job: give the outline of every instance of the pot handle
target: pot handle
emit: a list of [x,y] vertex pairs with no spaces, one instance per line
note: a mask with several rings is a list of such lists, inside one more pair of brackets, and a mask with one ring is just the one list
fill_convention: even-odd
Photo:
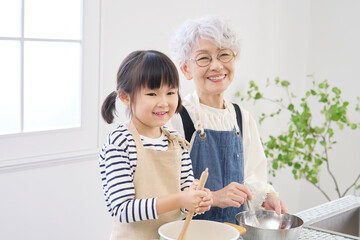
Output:
[[246,229],[243,227],[232,223],[224,222],[224,224],[226,224],[235,228],[239,231],[240,235],[241,236],[246,233]]

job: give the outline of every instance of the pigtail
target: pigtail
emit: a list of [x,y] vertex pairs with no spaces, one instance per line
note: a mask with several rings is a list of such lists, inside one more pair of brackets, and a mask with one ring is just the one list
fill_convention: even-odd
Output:
[[109,124],[111,124],[113,122],[115,109],[115,105],[117,97],[117,93],[118,92],[114,91],[108,95],[104,101],[102,105],[101,112],[103,119]]

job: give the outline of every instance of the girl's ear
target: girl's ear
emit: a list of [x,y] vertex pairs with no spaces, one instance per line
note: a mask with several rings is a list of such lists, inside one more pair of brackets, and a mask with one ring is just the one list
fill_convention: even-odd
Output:
[[191,80],[193,78],[188,65],[185,63],[183,63],[180,68],[187,80]]
[[129,94],[123,91],[119,92],[119,98],[126,106],[130,106],[130,98]]

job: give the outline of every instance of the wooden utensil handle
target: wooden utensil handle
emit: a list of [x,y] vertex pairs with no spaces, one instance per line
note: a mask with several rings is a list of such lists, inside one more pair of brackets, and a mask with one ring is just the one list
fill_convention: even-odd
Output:
[[202,190],[204,187],[208,177],[208,168],[206,168],[202,173],[198,184],[197,186],[197,190]]
[[[186,232],[188,228],[190,222],[194,214],[194,211],[189,211],[186,218],[181,232],[177,240],[184,240],[185,238]],[[206,181],[208,177],[208,168],[206,168],[202,173],[198,184],[197,186],[197,190],[201,190],[204,188]]]

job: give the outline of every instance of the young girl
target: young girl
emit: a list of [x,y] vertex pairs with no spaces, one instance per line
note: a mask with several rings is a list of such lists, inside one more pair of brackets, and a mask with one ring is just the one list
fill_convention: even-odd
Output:
[[173,114],[181,109],[181,99],[178,92],[179,84],[179,77],[175,66],[167,56],[157,51],[135,51],[128,55],[121,64],[117,76],[117,91],[111,93],[105,100],[102,107],[102,116],[107,123],[111,123],[114,117],[115,103],[118,97],[128,108],[132,120],[127,124],[118,126],[115,130],[110,133],[102,149],[100,157],[100,165],[103,188],[106,201],[109,211],[114,218],[111,239],[159,239],[158,227],[167,222],[181,219],[180,209],[182,208],[199,213],[209,210],[212,203],[212,198],[209,190],[196,190],[196,183],[193,183],[193,175],[191,162],[187,148],[188,143],[177,135],[163,127]]

